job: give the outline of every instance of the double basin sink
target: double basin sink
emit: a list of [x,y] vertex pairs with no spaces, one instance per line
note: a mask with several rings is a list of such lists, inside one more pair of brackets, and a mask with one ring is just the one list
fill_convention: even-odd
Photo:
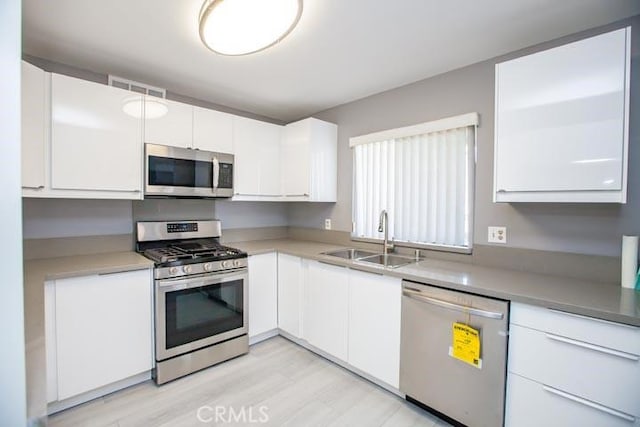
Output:
[[344,249],[326,252],[321,254],[348,260],[362,262],[391,268],[395,268],[415,262],[417,259],[403,256],[388,254],[382,254],[354,248],[347,249]]

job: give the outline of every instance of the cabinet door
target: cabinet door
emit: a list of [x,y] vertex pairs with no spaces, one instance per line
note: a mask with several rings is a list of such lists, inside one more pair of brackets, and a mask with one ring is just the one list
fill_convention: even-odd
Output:
[[123,105],[130,100],[142,96],[116,88],[60,75],[52,74],[52,151],[51,168],[52,188],[56,189],[141,192],[142,182],[142,146],[141,142],[142,122],[141,116],[133,117],[124,113]]
[[57,361],[58,400],[62,400],[127,378],[134,375],[148,371],[152,368],[152,306],[151,275],[149,269],[112,274],[88,276],[57,280],[55,284],[55,326]]
[[144,142],[165,145],[188,148],[192,148],[193,134],[193,106],[174,101],[166,100],[161,100],[167,107],[167,113],[159,117],[145,117],[144,124]]
[[349,345],[348,349],[349,363],[374,377],[379,379],[394,387],[399,388],[400,333],[401,313],[401,283],[400,279],[351,270],[349,278]]
[[241,196],[257,196],[276,197],[280,195],[280,163],[279,152],[281,133],[281,126],[240,117],[233,117],[233,134],[235,157],[234,172],[234,194]]
[[301,314],[302,306],[301,301],[302,297],[303,271],[301,258],[284,254],[278,254],[278,327],[282,330],[298,338],[302,338],[301,329]]
[[284,126],[281,150],[282,174],[281,178],[282,184],[282,194],[287,197],[308,197],[310,193],[309,182],[310,166],[309,162],[310,158],[310,124],[308,120],[304,120]]
[[249,294],[248,298],[249,304],[249,337],[253,337],[260,334],[277,328],[277,309],[278,302],[277,298],[278,294],[277,285],[277,260],[276,253],[267,253],[269,254],[254,255],[249,257]]
[[22,134],[22,187],[40,189],[45,187],[45,140],[46,136],[45,121],[46,110],[45,105],[45,89],[48,73],[22,60],[22,85],[21,96],[22,104],[21,108]]
[[233,116],[229,114],[199,107],[195,106],[193,109],[193,147],[197,149],[225,153],[233,153]]
[[304,310],[304,335],[310,344],[343,361],[348,361],[348,300],[349,296],[348,285],[348,268],[333,266],[316,262],[309,262],[306,293],[306,302]]
[[528,192],[626,191],[626,148],[627,144],[629,48],[626,29],[622,29],[502,63],[496,66],[496,120],[495,185],[497,193]]

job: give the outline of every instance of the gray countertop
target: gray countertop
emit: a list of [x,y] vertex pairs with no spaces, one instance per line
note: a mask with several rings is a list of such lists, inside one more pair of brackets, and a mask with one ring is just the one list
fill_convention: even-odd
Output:
[[267,240],[263,241],[229,243],[230,246],[238,247],[252,255],[275,251],[365,271],[373,272],[476,294],[535,305],[626,324],[640,326],[640,292],[623,288],[617,284],[597,282],[563,277],[522,272],[503,269],[485,267],[471,264],[429,259],[395,269],[386,268],[342,259],[320,254],[324,252],[342,248],[342,246],[321,243],[292,240]]

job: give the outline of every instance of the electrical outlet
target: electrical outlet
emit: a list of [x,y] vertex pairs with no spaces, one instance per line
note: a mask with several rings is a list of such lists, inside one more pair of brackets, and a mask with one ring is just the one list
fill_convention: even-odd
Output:
[[507,240],[507,231],[506,227],[502,226],[488,226],[488,242],[493,243],[506,244]]
[[331,225],[331,219],[327,219],[329,218],[325,219],[324,226],[325,230],[331,230],[332,226]]

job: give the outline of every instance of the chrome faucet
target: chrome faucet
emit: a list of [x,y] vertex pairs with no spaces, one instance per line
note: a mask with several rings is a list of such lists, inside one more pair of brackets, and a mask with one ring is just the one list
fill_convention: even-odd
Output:
[[393,252],[395,247],[393,241],[393,237],[391,242],[388,241],[388,215],[386,210],[382,210],[380,214],[378,232],[383,232],[384,230],[384,235],[383,252],[386,256],[389,252]]

